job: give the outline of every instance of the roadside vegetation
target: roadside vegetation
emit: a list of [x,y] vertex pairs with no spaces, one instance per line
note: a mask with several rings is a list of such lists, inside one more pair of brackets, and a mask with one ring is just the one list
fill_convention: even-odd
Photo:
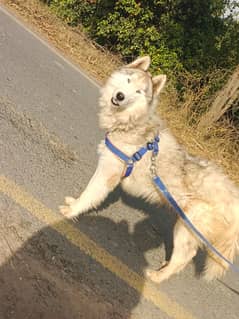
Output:
[[160,115],[167,120],[170,127],[180,140],[192,153],[210,158],[219,163],[235,181],[239,183],[239,29],[239,21],[236,17],[236,13],[239,7],[238,1],[220,0],[178,0],[174,1],[166,0],[139,1],[131,0],[31,0],[21,1],[6,0],[2,1],[13,7],[22,15],[31,20],[43,30],[55,45],[69,55],[85,69],[100,81],[109,75],[114,68],[123,63],[128,62],[137,56],[147,54],[152,57],[152,73],[167,73],[169,81],[167,89],[164,93],[159,109]]

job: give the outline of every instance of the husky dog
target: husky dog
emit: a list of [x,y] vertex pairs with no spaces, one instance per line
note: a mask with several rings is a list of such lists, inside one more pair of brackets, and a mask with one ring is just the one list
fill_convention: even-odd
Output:
[[[129,156],[135,153],[138,149],[152,140],[159,134],[160,138],[159,151],[156,162],[157,173],[162,179],[177,202],[200,232],[228,259],[232,261],[238,248],[239,234],[239,191],[214,163],[191,156],[179,145],[168,129],[165,128],[154,110],[159,101],[159,95],[166,82],[166,75],[152,77],[148,70],[151,59],[147,56],[138,59],[113,73],[101,90],[99,119],[101,128],[106,130],[111,141],[116,147]],[[147,152],[135,165],[131,175],[126,178],[122,178],[125,170],[125,163],[109,150],[103,140],[99,146],[99,160],[97,169],[85,190],[77,200],[71,197],[65,197],[66,206],[60,206],[61,213],[68,218],[73,218],[100,205],[111,191],[120,183],[125,191],[134,196],[141,197],[151,203],[162,204],[168,203],[164,197],[157,189],[150,174],[151,160],[151,152]],[[146,275],[153,281],[158,283],[181,271],[193,258],[202,244],[198,238],[178,219],[174,231],[174,246],[171,258],[160,270],[147,270]],[[228,266],[224,261],[212,255],[207,258],[205,269],[205,277],[209,280],[223,275]]]

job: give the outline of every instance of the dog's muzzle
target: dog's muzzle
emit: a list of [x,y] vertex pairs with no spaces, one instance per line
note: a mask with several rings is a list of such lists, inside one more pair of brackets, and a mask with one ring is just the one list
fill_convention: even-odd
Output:
[[125,100],[125,96],[124,93],[123,93],[119,91],[119,92],[116,93],[111,99],[112,104],[116,106],[120,106],[120,102],[121,102]]

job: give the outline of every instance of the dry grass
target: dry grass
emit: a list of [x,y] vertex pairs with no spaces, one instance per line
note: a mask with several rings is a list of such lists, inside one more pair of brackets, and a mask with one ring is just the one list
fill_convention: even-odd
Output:
[[[188,89],[183,103],[179,102],[177,94],[173,88],[168,84],[168,88],[162,97],[159,111],[162,117],[165,118],[169,126],[178,139],[186,148],[190,153],[216,161],[230,176],[235,182],[239,184],[239,154],[238,133],[229,122],[225,121],[214,126],[207,131],[200,131],[197,127],[197,119],[192,125],[187,124],[198,118],[197,110],[192,111],[192,105],[200,104],[207,89],[205,86],[196,92]],[[71,28],[55,16],[46,5],[42,4],[39,0],[0,0],[5,6],[9,8],[32,29],[43,37],[62,53],[66,57],[86,71],[86,73],[100,83],[116,68],[121,64],[120,58],[111,54],[88,39],[84,32],[79,28]],[[203,106],[208,107],[210,101],[208,100]]]
[[[194,114],[190,108],[188,100],[193,104],[196,100],[200,99],[201,91],[196,94],[190,94],[190,89],[186,94],[188,98],[185,102],[179,102],[177,94],[173,88],[168,88],[168,92],[165,92],[159,108],[159,113],[167,122],[173,133],[177,138],[186,148],[192,154],[212,160],[220,166],[224,168],[225,172],[239,185],[239,131],[231,124],[229,120],[225,119],[209,128],[209,127],[202,130],[198,129],[198,125],[200,118],[198,114]],[[195,123],[190,125],[187,123],[191,122],[193,117]]]

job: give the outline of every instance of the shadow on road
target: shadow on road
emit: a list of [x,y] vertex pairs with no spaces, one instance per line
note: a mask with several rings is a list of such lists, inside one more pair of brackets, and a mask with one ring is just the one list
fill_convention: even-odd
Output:
[[[82,318],[89,319],[111,319],[130,318],[130,314],[137,305],[141,296],[121,280],[73,245],[50,227],[45,227],[25,243],[23,247],[14,254],[5,264],[0,267],[0,318],[9,319],[70,319]],[[92,214],[88,214],[80,217],[79,222],[74,225],[105,249],[129,267],[138,273],[142,273],[148,264],[144,254],[148,251],[164,244],[166,251],[167,260],[172,252],[172,232],[176,219],[173,213],[151,206],[140,200],[136,200],[121,193],[119,189],[109,197],[102,209],[107,207],[121,196],[124,202],[128,205],[144,212],[145,218],[135,224],[133,231],[130,231],[127,221],[115,222],[110,218]]]

